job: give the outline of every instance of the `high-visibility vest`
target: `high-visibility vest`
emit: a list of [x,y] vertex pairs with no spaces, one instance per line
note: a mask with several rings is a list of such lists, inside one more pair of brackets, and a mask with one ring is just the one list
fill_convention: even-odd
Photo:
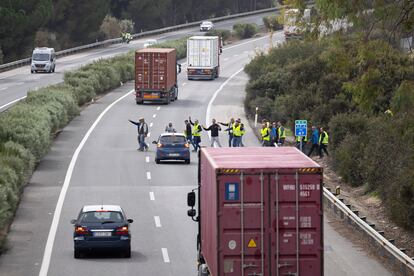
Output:
[[285,130],[283,126],[280,126],[278,129],[278,135],[279,139],[282,138],[286,138]]
[[237,126],[234,124],[232,128],[233,128],[233,136],[240,137],[242,136],[241,126],[240,124]]
[[265,141],[270,141],[270,133],[269,128],[266,127],[266,128],[263,129],[262,127],[261,132],[262,140]]
[[300,143],[302,137],[303,137],[303,140],[301,141],[306,142],[308,141],[307,136],[300,136],[296,136],[296,142]]
[[[329,142],[329,137],[327,132],[325,131],[324,131],[320,134],[319,139],[319,143],[322,144],[327,145]],[[324,134],[324,137],[322,141],[322,138],[322,134]]]
[[194,124],[193,131],[193,136],[199,137],[202,135],[200,134],[201,130],[199,128],[199,124]]

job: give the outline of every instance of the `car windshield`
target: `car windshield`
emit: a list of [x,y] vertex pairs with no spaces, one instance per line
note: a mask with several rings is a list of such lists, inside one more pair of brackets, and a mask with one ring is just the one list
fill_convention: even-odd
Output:
[[109,223],[107,222],[115,223],[119,223],[124,221],[124,219],[121,213],[120,212],[110,211],[95,211],[91,212],[86,212],[81,215],[80,222],[83,223]]
[[183,136],[162,136],[160,139],[160,143],[163,144],[185,144],[186,142],[186,138]]
[[43,53],[34,53],[32,59],[36,61],[48,61],[50,56],[49,54]]
[[213,23],[209,22],[203,22],[202,25],[207,26],[211,25]]
[[157,41],[155,40],[147,40],[146,43],[152,45],[157,43]]

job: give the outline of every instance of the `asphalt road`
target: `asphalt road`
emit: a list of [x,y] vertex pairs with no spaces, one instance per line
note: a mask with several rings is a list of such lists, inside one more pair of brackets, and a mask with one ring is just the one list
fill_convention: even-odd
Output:
[[[9,251],[0,257],[0,276],[20,275],[68,275],[196,275],[196,224],[186,216],[186,193],[196,186],[197,159],[193,153],[191,165],[177,164],[166,164],[156,165],[154,161],[154,147],[148,152],[137,152],[136,128],[126,120],[144,116],[151,128],[149,143],[163,131],[166,124],[171,121],[179,132],[184,129],[184,120],[190,116],[205,123],[207,117],[225,121],[230,117],[244,118],[243,104],[244,88],[247,78],[243,72],[237,73],[259,48],[265,50],[270,41],[269,38],[258,38],[231,46],[224,51],[221,58],[222,68],[220,78],[214,81],[187,81],[185,73],[179,75],[179,100],[169,105],[135,105],[133,94],[126,94],[133,89],[133,84],[129,83],[108,94],[82,111],[81,116],[77,117],[59,134],[50,152],[41,162],[25,190],[9,236]],[[120,204],[125,210],[129,218],[135,219],[132,225],[132,259],[125,259],[111,255],[95,255],[82,259],[73,259],[72,225],[68,221],[76,217],[83,204]],[[325,219],[325,275],[392,275],[381,264],[335,231]],[[68,182],[67,189],[59,217],[55,211],[61,189]],[[48,237],[54,216],[58,217],[55,240],[48,243]],[[249,128],[245,140],[247,147],[259,144]],[[87,132],[98,118],[100,118],[93,131]],[[202,139],[204,145],[208,144],[208,137],[205,133]],[[75,155],[77,159],[71,171],[70,164]],[[274,40],[282,41],[281,33],[275,35]],[[44,254],[46,245],[50,245],[50,254]],[[224,132],[221,137],[222,143],[227,142]],[[70,182],[64,180],[71,173]],[[83,139],[85,134],[89,135],[87,140]],[[104,116],[98,117],[105,110]],[[79,143],[84,147],[79,149]]]
[[[59,83],[63,81],[64,72],[72,70],[99,59],[112,57],[135,49],[142,48],[144,43],[147,39],[154,38],[161,42],[167,40],[172,40],[191,35],[202,35],[205,33],[200,33],[198,27],[185,29],[174,32],[162,34],[161,35],[134,40],[129,44],[115,44],[107,47],[95,49],[64,57],[57,59],[56,73],[50,74],[43,73],[33,74],[30,73],[30,66],[26,66],[0,73],[0,111],[5,110],[17,101],[24,98],[29,90],[35,90],[41,87]],[[231,29],[234,24],[242,22],[253,23],[263,26],[262,17],[271,13],[263,14],[229,20],[228,21],[218,22],[215,25],[217,29]]]

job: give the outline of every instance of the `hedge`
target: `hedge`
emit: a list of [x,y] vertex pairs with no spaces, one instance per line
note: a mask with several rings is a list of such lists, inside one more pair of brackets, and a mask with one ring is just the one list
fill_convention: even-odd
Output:
[[271,50],[268,54],[259,54],[244,68],[250,78],[245,99],[246,110],[250,116],[254,116],[256,106],[259,106],[259,117],[275,121],[283,121],[292,128],[296,119],[307,119],[310,125],[324,126],[330,135],[329,148],[333,167],[342,178],[352,186],[363,186],[367,192],[378,195],[381,199],[389,216],[397,223],[407,229],[414,230],[414,63],[414,59],[394,48],[386,42],[378,40],[364,41],[352,35],[328,37],[320,40],[291,41]]
[[176,48],[177,60],[185,58],[187,54],[187,37],[185,37],[180,39],[169,41],[167,41],[151,45],[151,48]]
[[29,91],[26,99],[0,114],[0,251],[5,241],[5,235],[15,213],[23,187],[33,172],[35,163],[45,156],[49,150],[56,132],[66,126],[79,112],[81,106],[90,101],[97,95],[102,94],[116,87],[120,86],[121,82],[125,82],[134,79],[134,51],[109,59],[99,60],[74,71],[65,73],[63,83],[42,88],[36,91]]

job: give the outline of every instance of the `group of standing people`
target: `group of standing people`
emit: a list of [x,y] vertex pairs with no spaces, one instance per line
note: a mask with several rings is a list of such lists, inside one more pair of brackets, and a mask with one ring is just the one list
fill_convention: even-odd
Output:
[[212,119],[212,124],[208,127],[201,125],[198,120],[192,121],[190,116],[189,119],[184,121],[186,126],[185,133],[188,141],[193,145],[194,149],[193,151],[197,151],[200,149],[201,137],[201,131],[210,131],[211,137],[211,147],[217,146],[222,147],[219,137],[219,132],[222,131],[221,125],[226,127],[224,131],[228,132],[228,143],[229,147],[244,147],[242,139],[245,133],[245,129],[243,124],[240,118],[236,120],[232,117],[228,123],[218,122],[217,123],[216,119]]
[[[286,138],[286,132],[284,126],[279,122],[275,122],[271,123],[263,119],[262,124],[261,132],[262,146],[266,147],[283,146],[285,142]],[[323,127],[317,128],[316,126],[312,126],[312,131],[310,139],[311,147],[309,150],[307,155],[310,156],[316,150],[319,154],[320,158],[322,158],[324,153],[329,156],[327,148],[329,143],[329,136],[327,132]],[[302,151],[306,152],[305,151],[305,146],[308,142],[307,136],[296,136],[295,139],[296,146],[299,150],[302,143]]]
[[262,146],[267,147],[281,146],[285,143],[286,137],[286,132],[284,126],[280,123],[282,122],[275,122],[271,123],[263,119],[262,123],[262,127],[260,131],[261,133]]

